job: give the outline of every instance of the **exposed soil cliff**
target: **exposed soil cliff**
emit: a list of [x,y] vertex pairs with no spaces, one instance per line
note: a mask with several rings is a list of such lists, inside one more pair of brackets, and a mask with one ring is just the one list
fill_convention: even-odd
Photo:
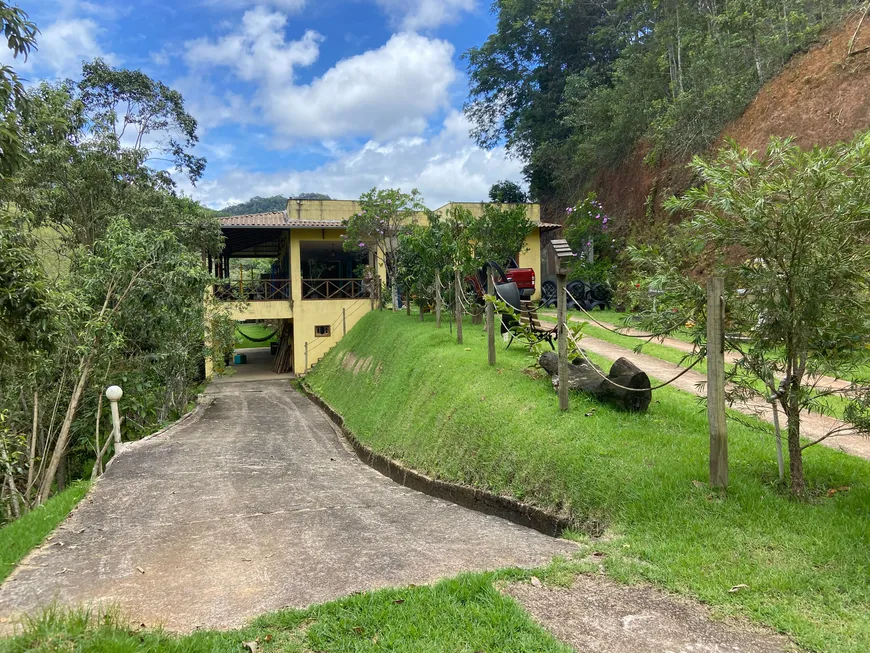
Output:
[[[762,151],[771,136],[792,137],[801,147],[823,146],[851,139],[856,133],[870,129],[870,15],[865,19],[853,42],[861,16],[857,14],[839,28],[828,32],[812,49],[793,57],[783,70],[763,87],[741,117],[726,126],[719,144],[727,137],[734,138],[741,146]],[[670,220],[660,205],[664,199],[687,188],[692,182],[692,176],[686,167],[686,161],[671,162],[655,167],[643,163],[649,147],[642,144],[620,166],[600,172],[592,187],[620,228],[620,233],[653,236],[655,226]]]

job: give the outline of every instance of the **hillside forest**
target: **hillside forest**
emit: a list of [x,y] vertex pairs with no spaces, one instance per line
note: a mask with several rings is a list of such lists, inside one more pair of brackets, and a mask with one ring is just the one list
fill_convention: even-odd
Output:
[[824,29],[836,24],[860,5],[854,0],[701,0],[692,3],[684,0],[496,0],[493,4],[498,29],[484,43],[465,53],[471,85],[465,111],[473,126],[472,134],[480,146],[490,148],[505,142],[509,151],[525,162],[525,175],[532,198],[550,207],[554,214],[581,199],[600,174],[616,167],[641,148],[646,166],[653,167],[669,162],[687,163],[691,155],[704,151],[716,141],[726,124],[741,114],[762,86],[780,72],[791,57],[815,44]]

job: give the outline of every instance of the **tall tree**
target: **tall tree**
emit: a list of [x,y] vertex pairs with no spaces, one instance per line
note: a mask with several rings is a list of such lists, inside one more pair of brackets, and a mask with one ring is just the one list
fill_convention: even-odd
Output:
[[519,204],[528,202],[528,196],[516,182],[505,180],[493,184],[489,192],[489,198],[492,202],[510,204]]
[[391,292],[393,309],[398,311],[398,237],[402,229],[415,223],[417,215],[425,210],[420,192],[415,189],[408,193],[404,193],[399,189],[380,189],[374,188],[360,196],[360,211],[347,220],[344,247],[346,251],[356,252],[366,250],[386,269],[386,280]]
[[[26,109],[26,97],[24,85],[12,66],[0,63],[0,181],[13,174],[20,164],[23,153],[20,131],[20,117]],[[29,54],[36,46],[36,25],[28,19],[27,12],[4,1],[0,1],[0,30],[6,39],[8,48],[15,59],[21,57],[25,62]]]
[[[805,152],[788,141],[773,140],[762,156],[731,145],[710,161],[696,157],[691,167],[704,184],[669,202],[671,208],[689,215],[670,242],[635,253],[636,258],[665,291],[658,299],[659,312],[645,316],[648,328],[674,328],[674,313],[693,316],[697,342],[704,343],[705,295],[694,272],[703,268],[725,278],[728,331],[744,338],[727,338],[727,346],[739,354],[738,362],[728,371],[730,399],[775,402],[787,417],[791,491],[797,496],[806,494],[802,451],[820,441],[844,433],[870,433],[870,382],[864,371],[870,359],[865,343],[870,322],[870,133],[849,144]],[[801,441],[801,414],[816,412],[832,414],[831,396],[846,398],[845,418],[849,426],[837,426],[814,442]],[[822,376],[854,380],[846,389],[827,388]]]

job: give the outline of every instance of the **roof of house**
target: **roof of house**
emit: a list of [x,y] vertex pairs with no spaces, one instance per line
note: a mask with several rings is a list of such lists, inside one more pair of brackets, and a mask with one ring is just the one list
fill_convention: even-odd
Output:
[[272,212],[220,217],[219,220],[222,227],[261,227],[286,229],[297,228],[343,228],[342,220],[307,220],[289,219],[284,211]]
[[251,214],[220,217],[219,219],[221,226],[228,227],[246,227],[250,226],[259,227],[284,227],[287,221],[286,213],[282,211],[272,212]]
[[[340,228],[344,227],[342,220],[311,220],[289,219],[285,211],[271,212],[230,216],[223,216],[219,218],[221,226],[230,228],[237,227],[258,227],[288,229],[297,228],[315,228],[319,229],[330,228]],[[539,226],[542,231],[546,231],[561,228],[559,224],[542,222]]]

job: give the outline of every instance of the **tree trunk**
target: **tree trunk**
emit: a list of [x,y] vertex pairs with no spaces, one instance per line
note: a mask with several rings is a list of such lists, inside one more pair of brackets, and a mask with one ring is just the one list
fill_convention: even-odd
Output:
[[395,274],[391,274],[389,277],[389,280],[391,288],[391,293],[392,311],[399,311],[398,300],[398,289]]
[[[625,410],[636,412],[646,411],[651,401],[651,386],[647,374],[625,358],[619,358],[612,366],[609,374],[605,375],[601,369],[584,361],[569,365],[567,383],[570,390],[583,392],[591,395],[600,400],[609,402]],[[539,363],[551,376],[554,387],[558,388],[561,381],[558,374],[558,355],[553,352],[546,352],[539,357]]]
[[797,394],[792,391],[789,396],[788,407],[788,439],[789,461],[792,495],[799,497],[804,497],[806,493],[806,485],[804,476],[800,438],[800,407],[798,401]]
[[463,309],[461,301],[461,294],[462,290],[461,285],[461,276],[459,271],[457,268],[454,272],[455,296],[455,316],[457,332],[457,340],[458,344],[463,344],[463,335],[462,331],[463,327]]
[[79,403],[88,379],[93,360],[93,353],[90,353],[82,362],[80,375],[75,387],[68,406],[57,442],[47,470],[40,486],[37,503],[42,504],[48,499],[61,461],[66,451],[73,421],[77,412]]

